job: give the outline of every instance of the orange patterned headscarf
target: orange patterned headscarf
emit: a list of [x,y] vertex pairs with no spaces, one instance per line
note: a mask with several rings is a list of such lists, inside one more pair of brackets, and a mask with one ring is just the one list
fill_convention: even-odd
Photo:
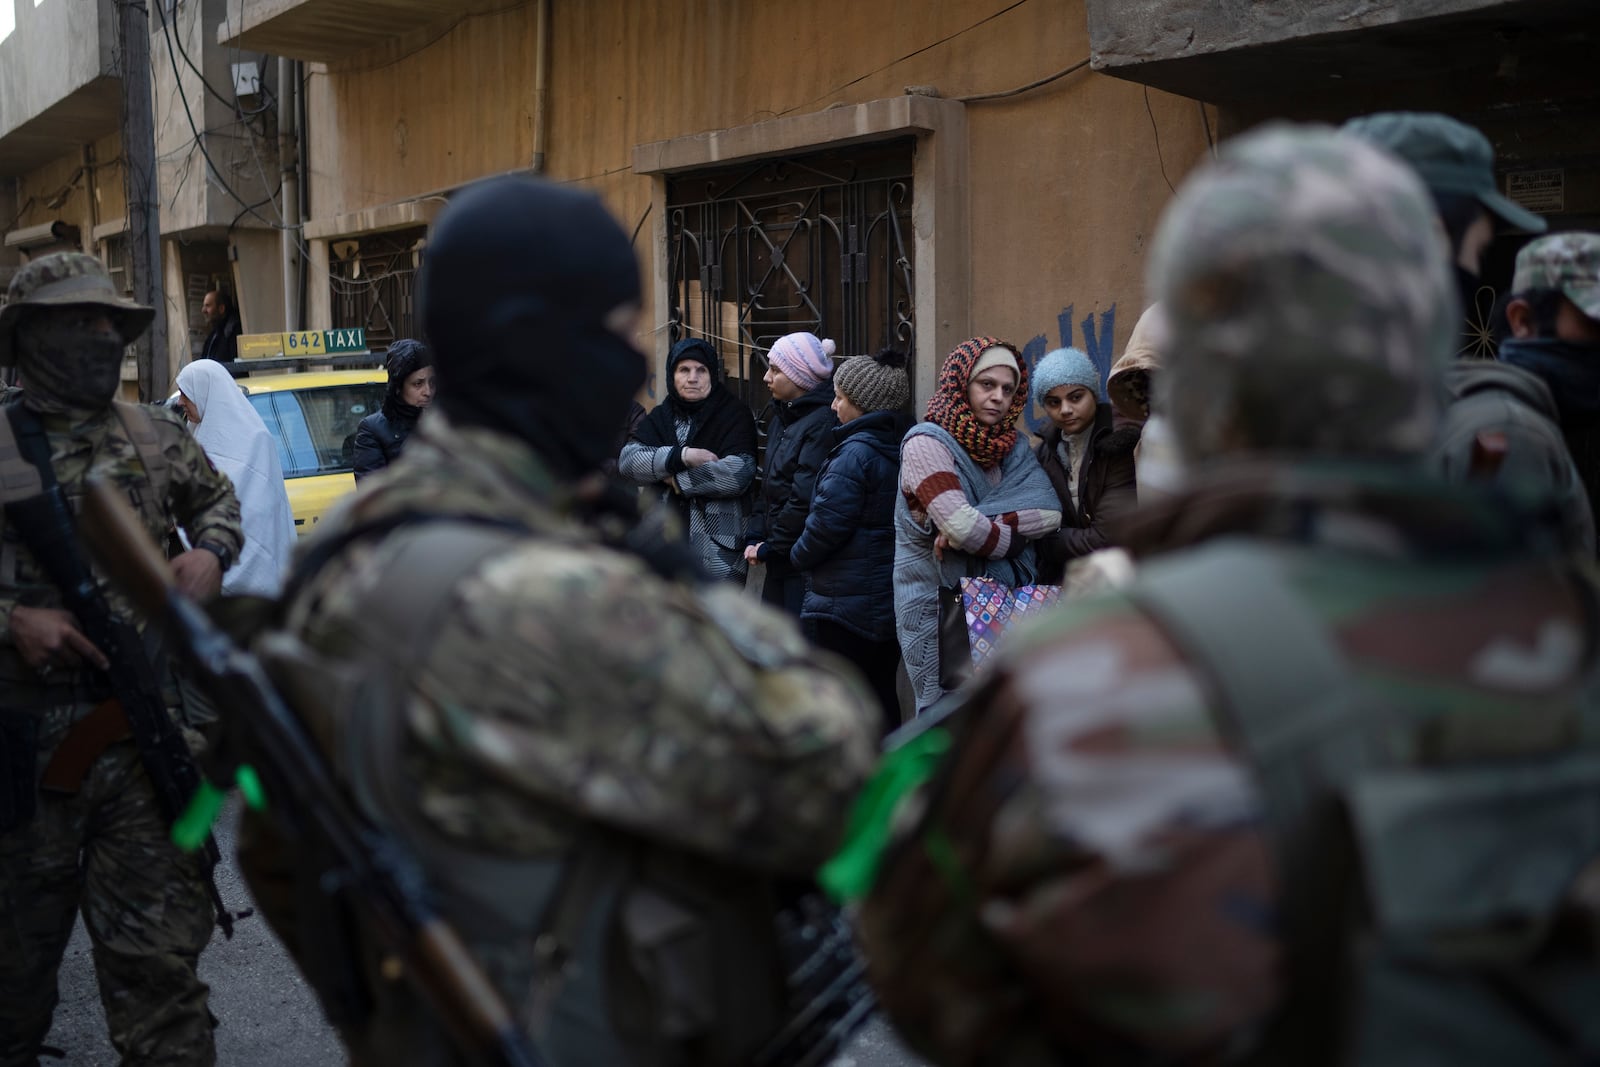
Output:
[[[1019,349],[1005,341],[989,336],[982,336],[964,342],[951,352],[942,366],[934,393],[927,405],[926,418],[951,434],[981,468],[993,467],[1002,462],[1015,446],[1018,434],[1016,423],[1024,410],[1029,398],[1029,371]],[[1017,361],[1019,376],[1016,392],[1004,418],[996,426],[987,426],[978,419],[969,402],[968,391],[973,368],[984,351],[996,347],[1004,347],[1019,355]]]

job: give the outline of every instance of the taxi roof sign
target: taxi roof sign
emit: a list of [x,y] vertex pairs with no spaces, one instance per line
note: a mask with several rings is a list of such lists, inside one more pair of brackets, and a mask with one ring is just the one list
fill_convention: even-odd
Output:
[[361,353],[367,351],[364,328],[342,328],[331,330],[252,334],[241,334],[238,338],[238,357],[239,361],[289,358],[312,358],[335,354]]

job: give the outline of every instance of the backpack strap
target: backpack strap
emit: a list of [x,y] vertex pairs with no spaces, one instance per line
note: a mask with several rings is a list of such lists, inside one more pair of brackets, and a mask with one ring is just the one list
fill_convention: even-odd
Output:
[[[543,1035],[556,997],[569,992],[598,1012],[603,1008],[601,969],[578,967],[578,959],[598,960],[604,936],[604,919],[633,860],[630,849],[619,846],[614,835],[595,832],[569,852],[543,859],[494,856],[449,840],[422,815],[414,783],[404,775],[405,716],[380,697],[368,697],[348,707],[342,758],[353,790],[370,816],[399,830],[425,869],[434,875],[429,889],[457,905],[446,909],[465,936],[480,942],[497,942],[507,951],[532,951],[536,978],[519,1009],[522,1023]],[[416,665],[424,661],[440,618],[462,580],[528,534],[523,528],[439,515],[420,529],[403,533],[407,538],[390,567],[409,576],[408,583],[381,583],[361,616],[368,624],[361,638],[366,676],[385,679],[381,692],[403,694]]]
[[1308,783],[1295,757],[1319,736],[1349,726],[1354,674],[1325,626],[1286,585],[1278,561],[1270,549],[1226,541],[1200,553],[1149,566],[1126,592],[1200,670],[1217,693],[1219,726],[1256,771],[1264,791],[1267,817],[1280,832],[1294,820],[1308,798]]
[[1336,759],[1344,744],[1311,745],[1317,735],[1344,728],[1347,739],[1359,737],[1348,716],[1363,710],[1355,699],[1362,691],[1324,623],[1287,586],[1278,557],[1266,546],[1225,541],[1193,554],[1148,566],[1126,593],[1208,680],[1217,698],[1213,713],[1220,728],[1252,766],[1262,793],[1262,819],[1271,832],[1282,891],[1278,916],[1294,997],[1269,1027],[1255,1064],[1333,1063],[1346,1038],[1350,1007],[1343,966],[1360,897],[1358,852],[1341,795],[1318,787],[1324,779],[1306,761]]
[[23,455],[10,416],[0,417],[0,506],[39,495],[45,490],[38,468]]
[[[145,405],[114,400],[112,405],[132,443],[149,480],[151,492],[147,495],[153,504],[165,500],[170,479],[170,465],[161,445],[155,420]],[[146,494],[140,494],[140,500],[146,499]],[[157,521],[165,521],[158,514]]]

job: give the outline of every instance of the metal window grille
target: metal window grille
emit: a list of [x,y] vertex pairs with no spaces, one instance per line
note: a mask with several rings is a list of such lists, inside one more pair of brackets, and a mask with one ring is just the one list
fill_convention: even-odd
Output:
[[764,353],[783,334],[805,330],[836,341],[838,357],[871,352],[889,344],[914,353],[914,257],[912,227],[914,139],[904,139],[672,177],[667,186],[671,340],[703,335],[719,350],[732,387],[756,410],[771,398],[761,379],[766,369]]
[[331,315],[333,328],[363,328],[370,348],[385,348],[396,339],[418,336],[415,312],[415,289],[417,268],[427,228],[415,227],[334,241],[330,261]]

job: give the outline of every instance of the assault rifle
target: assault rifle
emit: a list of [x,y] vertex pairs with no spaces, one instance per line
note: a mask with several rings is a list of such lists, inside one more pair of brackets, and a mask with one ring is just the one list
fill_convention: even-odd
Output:
[[[20,454],[38,471],[41,493],[5,505],[6,517],[61,595],[64,608],[73,615],[85,637],[110,661],[106,675],[123,713],[165,820],[170,826],[180,818],[202,781],[186,740],[167,712],[163,692],[138,629],[112,612],[80,550],[71,511],[51,465],[49,446],[37,418],[19,407],[0,410],[0,418],[10,418]],[[213,873],[221,855],[209,831],[198,844],[203,853],[204,877],[219,926],[227,938],[232,936],[233,918],[221,898]],[[128,519],[142,544],[149,544],[149,536],[130,510]]]
[[448,1030],[463,1054],[484,1067],[543,1067],[544,1063],[464,944],[427,901],[417,864],[399,844],[360,815],[334,780],[322,752],[280,696],[257,658],[240,648],[194,603],[178,592],[166,564],[122,496],[108,485],[91,483],[83,509],[83,534],[102,567],[152,620],[176,637],[206,693],[228,713],[223,734],[206,758],[206,777],[191,813],[207,827],[223,795],[211,782],[250,784],[255,774],[243,759],[247,752],[256,758],[260,786],[274,806],[275,820],[293,827],[297,847],[328,866],[314,873],[319,892],[337,893],[369,920],[408,980]]

